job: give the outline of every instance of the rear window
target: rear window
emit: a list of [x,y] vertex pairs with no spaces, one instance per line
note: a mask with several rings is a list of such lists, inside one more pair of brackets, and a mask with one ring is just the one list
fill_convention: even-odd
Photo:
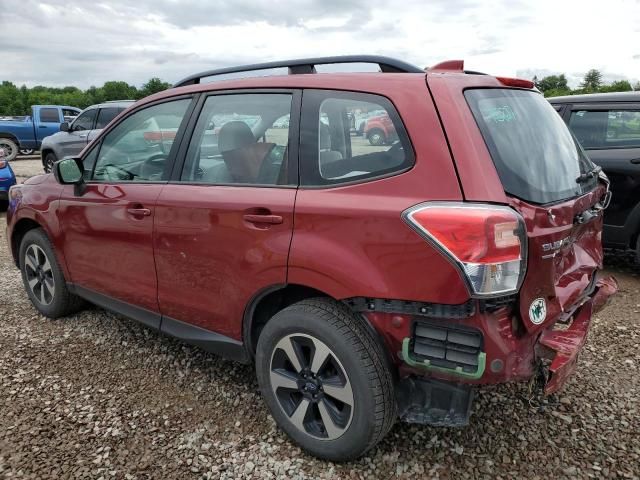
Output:
[[576,182],[579,176],[595,168],[553,107],[538,93],[524,90],[506,89],[473,89],[465,91],[465,96],[489,150],[506,193],[530,202],[540,204],[556,202],[583,194],[596,187],[597,177],[583,183]]

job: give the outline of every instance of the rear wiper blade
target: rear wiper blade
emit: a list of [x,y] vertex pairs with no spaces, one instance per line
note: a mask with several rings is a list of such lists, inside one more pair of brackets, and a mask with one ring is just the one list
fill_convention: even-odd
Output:
[[593,169],[588,172],[581,174],[576,180],[577,183],[582,183],[586,182],[591,179],[598,176],[601,171],[602,171],[602,167],[596,165]]

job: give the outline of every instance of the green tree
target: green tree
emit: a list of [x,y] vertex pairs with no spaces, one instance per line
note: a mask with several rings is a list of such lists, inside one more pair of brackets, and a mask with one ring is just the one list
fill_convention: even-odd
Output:
[[143,84],[142,88],[138,92],[138,99],[160,92],[167,89],[172,86],[167,82],[163,82],[159,77],[152,77],[147,83]]
[[102,90],[104,101],[120,100],[135,99],[137,95],[137,87],[129,85],[123,81],[108,81],[103,85]]
[[585,75],[583,81],[581,85],[582,90],[586,93],[598,92],[602,84],[602,75],[600,71],[596,69],[590,69]]
[[546,92],[552,90],[564,91],[569,92],[570,90],[568,86],[567,80],[564,74],[558,75],[551,75],[543,78],[536,84],[537,88],[543,92]]
[[618,81],[613,81],[610,85],[606,85],[602,86],[599,90],[601,92],[624,92],[633,90],[629,81],[625,80],[620,80]]

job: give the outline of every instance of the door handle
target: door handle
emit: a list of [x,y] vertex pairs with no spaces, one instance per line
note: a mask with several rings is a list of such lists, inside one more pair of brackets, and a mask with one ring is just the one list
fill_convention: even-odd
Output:
[[131,214],[130,215],[139,217],[142,216],[150,216],[151,214],[151,210],[147,208],[127,208],[127,213]]
[[635,164],[640,164],[640,158],[634,158],[636,159],[632,159],[631,158],[630,163]]
[[245,214],[243,217],[246,222],[257,224],[283,224],[283,217],[278,215],[264,214]]
[[79,135],[80,138],[87,138],[88,135],[84,134],[86,135]]
[[40,125],[39,128],[46,128],[48,127],[44,125]]

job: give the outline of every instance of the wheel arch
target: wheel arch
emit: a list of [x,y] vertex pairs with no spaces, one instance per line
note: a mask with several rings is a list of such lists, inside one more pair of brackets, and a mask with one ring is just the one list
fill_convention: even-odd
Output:
[[[243,321],[243,342],[250,359],[254,361],[258,338],[263,328],[276,313],[295,303],[308,298],[328,298],[340,304],[340,300],[321,290],[304,284],[281,284],[267,287],[256,294],[246,306]],[[389,369],[394,364],[393,360],[382,335],[364,314],[355,314],[361,323],[371,332],[382,348],[387,358]]]
[[19,262],[19,250],[22,240],[28,231],[40,228],[44,230],[43,226],[32,218],[22,218],[16,222],[13,228],[10,241],[11,243],[11,249],[14,261],[14,262],[18,268],[20,267]]
[[8,132],[0,132],[0,138],[5,138],[9,139],[13,141],[20,147],[20,142],[18,138],[13,134]]

